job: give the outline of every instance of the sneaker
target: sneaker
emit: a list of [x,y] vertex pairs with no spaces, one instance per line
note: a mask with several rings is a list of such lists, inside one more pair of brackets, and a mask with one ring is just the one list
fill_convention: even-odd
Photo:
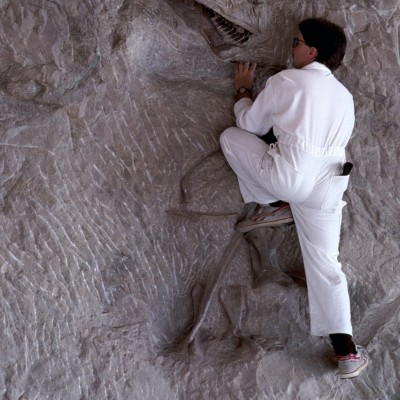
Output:
[[274,226],[287,223],[293,222],[293,216],[288,203],[282,202],[280,206],[276,207],[266,206],[261,206],[252,214],[247,218],[236,225],[236,230],[243,233],[248,232],[252,230],[257,228]]
[[340,373],[340,377],[345,379],[354,377],[358,376],[361,372],[363,370],[367,367],[369,360],[368,355],[365,349],[362,346],[356,345],[357,354],[350,354],[346,356],[337,356],[338,364]]

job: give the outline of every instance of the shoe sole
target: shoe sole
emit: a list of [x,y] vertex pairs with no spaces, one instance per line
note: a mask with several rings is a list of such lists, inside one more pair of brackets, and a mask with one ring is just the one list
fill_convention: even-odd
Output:
[[366,362],[356,370],[350,373],[345,374],[341,374],[340,376],[342,379],[346,379],[356,377],[366,368],[369,363],[369,361],[370,360],[366,359]]
[[258,228],[275,226],[289,223],[294,222],[294,221],[293,217],[287,217],[279,220],[270,221],[266,222],[254,223],[250,225],[242,226],[238,226],[239,224],[235,227],[238,232],[245,233]]

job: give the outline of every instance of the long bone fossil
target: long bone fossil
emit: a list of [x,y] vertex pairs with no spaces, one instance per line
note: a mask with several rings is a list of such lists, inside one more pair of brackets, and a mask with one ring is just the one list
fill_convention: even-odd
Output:
[[185,338],[183,342],[184,348],[188,351],[189,347],[194,341],[197,334],[207,315],[208,310],[213,300],[218,289],[219,285],[223,278],[231,262],[233,257],[242,237],[242,234],[236,231],[226,249],[220,262],[217,268],[218,273],[213,283],[209,288],[204,294],[201,301],[199,308],[199,313],[196,321],[190,331]]

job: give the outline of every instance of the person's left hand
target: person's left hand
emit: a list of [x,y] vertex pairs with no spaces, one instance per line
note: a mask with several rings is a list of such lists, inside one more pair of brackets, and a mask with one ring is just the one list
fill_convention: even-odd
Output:
[[244,87],[248,89],[252,89],[254,81],[254,72],[256,68],[257,64],[255,63],[245,62],[242,62],[238,63],[236,68],[235,83],[235,87],[237,91],[240,87]]

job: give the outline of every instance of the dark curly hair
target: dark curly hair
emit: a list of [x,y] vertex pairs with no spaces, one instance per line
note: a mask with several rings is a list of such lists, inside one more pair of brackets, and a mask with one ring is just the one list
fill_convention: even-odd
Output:
[[318,54],[315,60],[327,66],[332,71],[336,70],[341,64],[345,54],[347,42],[346,37],[342,28],[336,24],[322,18],[309,18],[299,22],[299,29],[302,34],[305,41],[308,46],[317,48]]

